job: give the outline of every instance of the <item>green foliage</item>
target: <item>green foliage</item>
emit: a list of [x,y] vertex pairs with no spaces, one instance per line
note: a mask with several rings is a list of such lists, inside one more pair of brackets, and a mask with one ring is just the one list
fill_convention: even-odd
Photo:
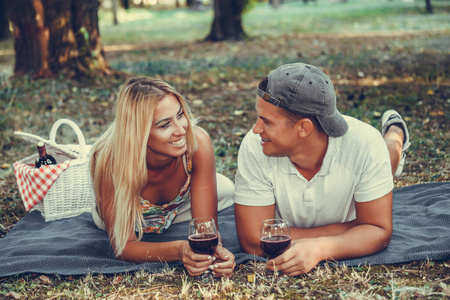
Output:
[[260,2],[262,2],[259,0],[242,0],[243,4],[244,2],[243,9],[243,14],[247,13],[248,12],[254,8]]

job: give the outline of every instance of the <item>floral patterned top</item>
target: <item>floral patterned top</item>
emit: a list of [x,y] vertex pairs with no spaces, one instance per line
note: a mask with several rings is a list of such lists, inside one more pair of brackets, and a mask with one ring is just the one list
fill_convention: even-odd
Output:
[[159,205],[155,205],[146,200],[141,197],[142,210],[144,219],[143,230],[144,233],[155,233],[160,234],[171,225],[174,218],[176,217],[179,207],[183,204],[191,200],[190,184],[191,180],[192,164],[192,159],[185,155],[183,158],[183,162],[187,177],[186,183],[182,186],[178,195],[175,199],[170,202],[160,206]]

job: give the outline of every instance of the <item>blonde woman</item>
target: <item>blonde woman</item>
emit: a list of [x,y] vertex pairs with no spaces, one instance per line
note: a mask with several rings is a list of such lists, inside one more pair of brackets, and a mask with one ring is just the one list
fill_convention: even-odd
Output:
[[[96,198],[96,206],[93,210],[93,219],[98,227],[107,231],[113,248],[118,258],[127,261],[138,263],[153,261],[160,262],[182,261],[189,274],[193,276],[199,275],[210,269],[217,276],[231,276],[235,266],[234,255],[219,244],[215,253],[211,256],[194,253],[190,248],[187,240],[156,243],[140,241],[144,233],[160,234],[173,223],[185,221],[197,217],[210,217],[217,221],[217,211],[233,204],[234,185],[230,180],[215,172],[215,159],[211,139],[205,131],[194,124],[190,110],[184,98],[168,84],[160,80],[144,77],[137,77],[129,80],[121,86],[115,108],[115,119],[111,126],[95,144],[92,151],[91,170]],[[220,195],[218,202],[217,189]]]

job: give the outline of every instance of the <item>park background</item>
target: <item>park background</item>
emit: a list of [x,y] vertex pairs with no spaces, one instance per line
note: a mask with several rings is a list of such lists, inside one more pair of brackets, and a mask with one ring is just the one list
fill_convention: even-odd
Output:
[[[21,131],[47,138],[52,124],[60,118],[70,118],[81,128],[88,144],[92,144],[110,126],[113,116],[112,111],[118,86],[133,75],[146,75],[163,79],[171,84],[188,99],[199,124],[209,132],[214,144],[217,171],[234,180],[237,154],[241,140],[257,118],[254,111],[255,87],[261,78],[279,65],[299,61],[316,65],[327,73],[335,84],[338,106],[342,113],[356,117],[380,129],[380,116],[387,109],[395,108],[404,116],[410,130],[411,142],[403,175],[395,180],[396,188],[422,183],[449,180],[450,156],[448,151],[450,90],[449,72],[450,26],[450,1],[431,1],[433,13],[427,12],[426,1],[348,0],[285,1],[275,7],[268,2],[244,1],[248,5],[241,15],[243,35],[219,41],[204,40],[210,35],[215,13],[210,2],[197,3],[190,7],[184,2],[145,1],[126,10],[119,5],[114,16],[111,2],[104,1],[98,11],[99,32],[107,66],[106,71],[83,74],[67,67],[51,72],[17,72],[16,62],[27,59],[16,55],[13,38],[0,41],[0,237],[4,236],[26,213],[15,183],[13,163],[35,152],[35,146],[14,135],[14,131]],[[162,274],[135,273],[131,274],[68,276],[29,274],[0,279],[0,296],[30,298],[203,298],[310,298],[401,299],[418,298],[429,299],[450,297],[450,262],[420,261],[402,265],[362,266],[355,268],[320,266],[309,274],[275,281],[259,262],[239,265],[233,278],[203,282],[186,276],[182,270],[169,268]],[[63,128],[58,136],[61,143],[77,142],[70,128]],[[249,280],[252,274],[256,274],[256,281]]]

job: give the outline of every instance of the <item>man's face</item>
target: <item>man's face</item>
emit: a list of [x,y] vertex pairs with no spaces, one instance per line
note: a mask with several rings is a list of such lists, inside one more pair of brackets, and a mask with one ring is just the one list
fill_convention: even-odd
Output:
[[256,110],[258,118],[253,128],[253,132],[260,135],[264,154],[268,156],[290,156],[294,154],[293,152],[298,144],[298,132],[295,126],[291,126],[286,116],[282,113],[282,109],[275,106],[264,100],[258,96],[256,103]]

